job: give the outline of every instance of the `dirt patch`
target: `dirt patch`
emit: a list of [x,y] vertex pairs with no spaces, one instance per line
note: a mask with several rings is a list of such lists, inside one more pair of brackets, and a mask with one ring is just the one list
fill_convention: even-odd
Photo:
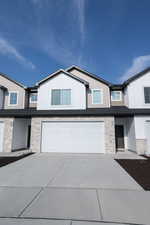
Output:
[[143,187],[144,190],[150,190],[150,159],[115,159],[128,173],[139,185]]
[[2,167],[9,164],[19,160],[35,153],[29,153],[27,154],[26,154],[19,156],[5,157],[7,156],[1,157],[0,158],[0,167]]

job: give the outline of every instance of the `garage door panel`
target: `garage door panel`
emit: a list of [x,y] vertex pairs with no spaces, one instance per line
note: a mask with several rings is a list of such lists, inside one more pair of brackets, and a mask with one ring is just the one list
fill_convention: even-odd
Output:
[[42,152],[51,152],[82,153],[103,153],[104,151],[104,122],[43,122],[42,127]]

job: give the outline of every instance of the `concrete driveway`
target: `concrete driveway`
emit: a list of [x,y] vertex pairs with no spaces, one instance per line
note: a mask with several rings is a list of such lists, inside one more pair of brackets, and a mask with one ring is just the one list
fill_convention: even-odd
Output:
[[71,224],[76,225],[100,225],[105,224],[102,222],[109,222],[109,225],[118,223],[123,224],[123,223],[146,224],[150,223],[149,209],[150,205],[150,193],[143,190],[119,165],[113,158],[111,155],[87,155],[39,154],[35,154],[4,167],[0,168],[0,224],[4,224],[13,225],[17,224],[24,225],[34,224],[67,225]]

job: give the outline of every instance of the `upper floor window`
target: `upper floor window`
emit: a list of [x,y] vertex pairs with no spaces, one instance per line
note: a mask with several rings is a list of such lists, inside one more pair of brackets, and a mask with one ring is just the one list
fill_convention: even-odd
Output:
[[122,99],[122,95],[121,91],[112,91],[111,94],[111,100],[114,101],[121,101]]
[[9,95],[9,105],[17,105],[18,101],[18,92],[10,92]]
[[53,89],[51,93],[51,104],[54,105],[71,105],[71,89]]
[[144,92],[145,104],[150,104],[150,87],[144,87]]
[[31,93],[30,96],[30,103],[36,103],[37,101],[37,93]]
[[103,98],[102,94],[102,90],[98,89],[93,89],[92,92],[92,104],[102,104],[103,103],[103,99],[101,98]]

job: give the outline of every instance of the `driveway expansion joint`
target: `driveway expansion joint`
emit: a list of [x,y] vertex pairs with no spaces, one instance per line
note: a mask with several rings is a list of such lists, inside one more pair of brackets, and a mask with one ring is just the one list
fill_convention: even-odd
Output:
[[64,161],[60,166],[58,169],[58,170],[52,178],[50,179],[45,187],[48,187],[53,181],[53,179],[54,181],[57,176],[65,166],[66,160],[64,160]]
[[99,207],[100,214],[100,218],[103,220],[102,208],[100,202],[100,200],[98,194],[98,190],[96,190],[96,194]]
[[19,219],[24,212],[32,203],[40,194],[43,190],[44,189],[43,186],[40,190],[33,198],[24,208],[19,214],[18,217]]

